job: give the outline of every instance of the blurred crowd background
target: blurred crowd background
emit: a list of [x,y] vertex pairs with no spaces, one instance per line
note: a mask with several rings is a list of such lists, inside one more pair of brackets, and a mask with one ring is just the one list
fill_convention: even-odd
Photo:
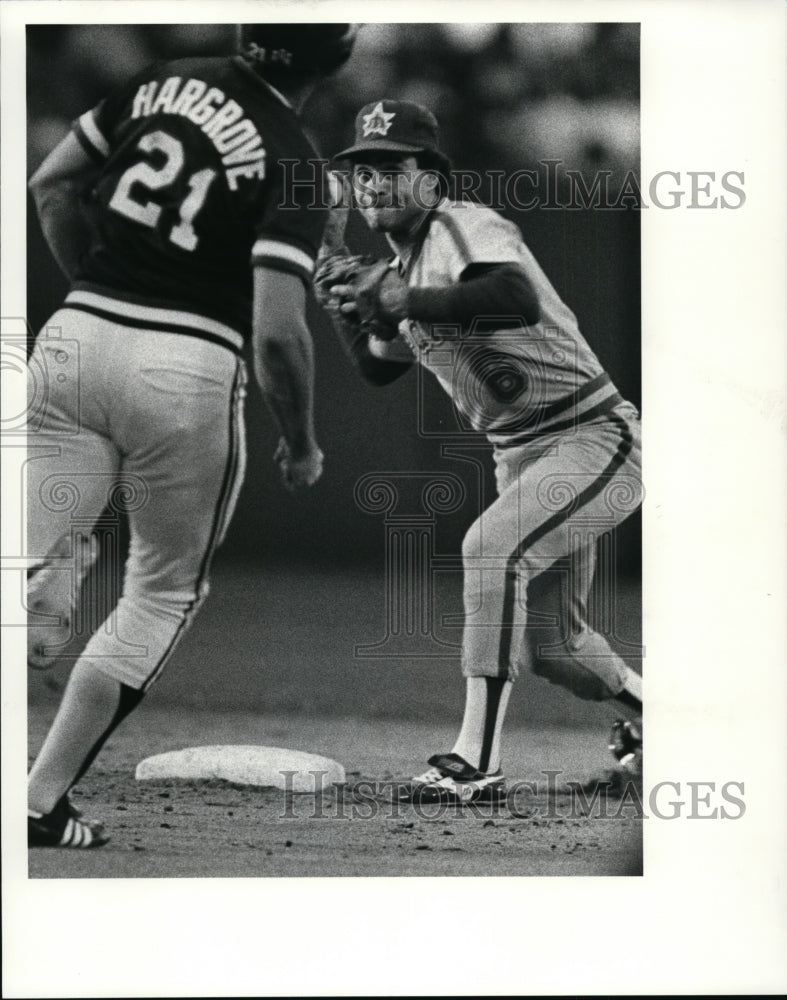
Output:
[[[444,145],[459,167],[471,169],[529,167],[542,158],[561,158],[573,168],[611,169],[620,176],[637,167],[639,144],[639,27],[636,23],[574,24],[370,24],[364,25],[350,64],[312,99],[305,116],[321,151],[328,155],[342,144],[356,110],[364,102],[388,95],[430,106],[441,121]],[[75,108],[86,110],[117,84],[154,59],[231,51],[234,40],[233,25],[71,26],[31,27],[28,51],[31,170],[66,129]],[[58,77],[52,77],[52,59],[57,59]]]
[[[318,90],[305,109],[305,123],[321,154],[328,156],[351,141],[355,114],[363,103],[384,97],[413,100],[431,107],[441,123],[443,146],[457,169],[512,171],[536,167],[541,159],[560,159],[563,169],[582,170],[589,187],[595,170],[609,170],[611,193],[639,163],[639,26],[635,24],[366,24],[350,62]],[[442,390],[413,374],[383,391],[366,386],[352,372],[323,316],[313,307],[317,371],[317,418],[326,458],[325,478],[314,490],[293,500],[277,483],[271,460],[276,435],[253,390],[249,399],[250,463],[242,501],[225,547],[231,557],[337,559],[382,559],[384,528],[380,518],[360,513],[353,498],[356,481],[367,471],[437,469],[463,476],[470,467],[442,455],[440,434],[423,435],[418,422],[428,409],[431,429],[456,430],[456,419]],[[640,404],[639,212],[632,210],[519,211],[510,206],[503,211],[521,226],[525,239],[562,297],[577,315],[582,330],[625,397]],[[197,54],[220,54],[232,50],[236,34],[233,25],[40,25],[27,28],[28,168],[30,174],[67,131],[72,120],[151,60]],[[43,241],[31,204],[28,216],[28,319],[38,329],[60,302],[66,286]],[[480,502],[472,475],[466,505],[454,515],[441,519],[438,532],[446,547],[455,551]],[[634,519],[621,533],[621,565],[637,569],[640,557]],[[492,497],[491,461],[487,460],[487,497]],[[356,222],[350,237],[369,241]]]

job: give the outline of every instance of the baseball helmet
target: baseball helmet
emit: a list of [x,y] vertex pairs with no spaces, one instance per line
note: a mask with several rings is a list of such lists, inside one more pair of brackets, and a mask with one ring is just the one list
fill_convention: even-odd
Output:
[[266,68],[281,73],[291,73],[301,75],[326,75],[335,71],[347,61],[352,51],[360,24],[291,24],[274,23],[270,24],[240,24],[240,43],[242,52]]

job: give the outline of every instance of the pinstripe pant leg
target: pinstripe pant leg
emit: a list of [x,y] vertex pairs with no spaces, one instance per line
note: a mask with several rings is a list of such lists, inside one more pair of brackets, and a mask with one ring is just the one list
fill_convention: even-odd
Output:
[[[610,504],[610,497],[627,490],[638,498],[640,487],[638,426],[621,418],[574,433],[548,447],[531,448],[506,456],[506,467],[500,478],[501,494],[473,525],[465,538],[463,553],[465,568],[465,628],[463,646],[463,671],[466,676],[516,677],[520,664],[533,665],[524,640],[529,611],[540,624],[557,617],[557,631],[571,634],[571,642],[561,660],[569,679],[557,680],[586,697],[609,697],[621,689],[625,667],[603,638],[587,629],[583,614],[593,568],[593,553],[583,524],[604,524],[607,530],[624,519],[637,505]],[[560,586],[553,582],[539,592],[542,573],[556,581],[562,574]],[[530,585],[537,600],[531,606]],[[587,689],[603,693],[586,694]]]
[[180,359],[170,353],[163,364],[153,354],[139,351],[125,361],[137,367],[128,384],[135,398],[117,409],[114,433],[123,455],[121,472],[142,485],[142,496],[129,498],[130,547],[121,597],[110,619],[92,637],[83,654],[94,666],[133,688],[147,689],[158,677],[207,595],[211,561],[230,521],[244,473],[245,449],[242,411],[246,377],[242,363],[225,349],[191,344],[188,337],[176,336],[173,347],[183,349]]

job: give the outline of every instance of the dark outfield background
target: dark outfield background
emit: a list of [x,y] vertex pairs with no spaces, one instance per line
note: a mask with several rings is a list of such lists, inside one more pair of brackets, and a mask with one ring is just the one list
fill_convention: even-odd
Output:
[[[173,703],[306,713],[428,718],[459,713],[463,695],[455,659],[423,657],[357,658],[353,646],[379,642],[385,635],[384,517],[360,511],[354,499],[354,484],[367,472],[433,472],[458,476],[466,486],[466,498],[453,513],[436,516],[432,525],[438,554],[455,554],[485,495],[493,496],[492,462],[487,450],[471,448],[472,462],[441,456],[442,434],[456,435],[457,425],[447,396],[414,373],[385,390],[367,387],[353,374],[318,309],[312,309],[317,369],[316,404],[319,437],[327,458],[324,477],[312,491],[292,497],[278,485],[271,460],[277,436],[253,385],[248,400],[249,462],[246,483],[226,544],[215,561],[213,594],[151,697]],[[492,25],[366,25],[349,65],[313,97],[303,116],[320,153],[327,156],[351,140],[354,115],[363,103],[385,97],[414,100],[431,107],[441,123],[444,147],[458,169],[513,171],[560,159],[559,177],[565,169],[581,170],[588,187],[596,170],[609,170],[612,200],[629,170],[637,170],[639,151],[639,31],[634,24]],[[639,214],[630,207],[622,210],[507,210],[562,297],[578,316],[582,330],[625,397],[640,405]],[[28,169],[31,174],[77,116],[152,59],[228,51],[232,26],[84,26],[28,27]],[[618,531],[616,543],[616,636],[626,644],[640,643],[640,524],[635,516]],[[67,286],[45,246],[30,202],[28,217],[28,319],[37,330],[60,302]],[[533,678],[512,702],[511,716],[576,723],[607,719],[606,709],[583,704]],[[453,614],[461,609],[459,573],[446,571],[435,578],[435,612]],[[385,249],[371,241],[355,220],[348,237],[360,249]],[[55,697],[41,678],[31,676],[32,699]],[[438,625],[435,633],[445,642],[458,643],[459,630]],[[422,645],[393,648],[393,653],[435,651]],[[49,687],[58,686],[67,667],[56,670]],[[419,434],[419,411],[430,434]],[[635,648],[621,648],[637,664]],[[463,444],[483,443],[466,434]]]

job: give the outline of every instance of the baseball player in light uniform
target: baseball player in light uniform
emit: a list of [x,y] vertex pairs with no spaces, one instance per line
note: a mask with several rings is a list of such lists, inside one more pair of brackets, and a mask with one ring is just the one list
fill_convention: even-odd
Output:
[[498,497],[468,529],[463,545],[465,623],[461,661],[467,685],[464,723],[452,750],[429,758],[430,768],[411,782],[406,795],[464,801],[495,798],[505,791],[500,756],[501,731],[513,680],[521,669],[529,669],[587,699],[613,699],[637,720],[614,724],[612,750],[627,762],[639,756],[641,743],[641,679],[587,623],[586,603],[595,565],[595,538],[581,531],[582,522],[615,526],[640,504],[640,425],[637,410],[622,398],[579,331],[576,318],[559,297],[513,224],[491,209],[444,196],[450,165],[439,149],[437,122],[426,108],[387,99],[366,105],[357,115],[355,143],[336,157],[352,162],[355,201],[370,229],[385,234],[396,256],[367,270],[348,268],[344,278],[327,264],[319,266],[315,284],[355,362],[369,381],[384,384],[401,375],[415,361],[434,374],[451,397],[461,423],[486,435],[493,448]]
[[50,665],[70,635],[69,624],[78,583],[95,553],[84,536],[106,505],[126,501],[131,537],[122,595],[113,616],[96,632],[73,668],[59,711],[29,775],[28,839],[30,846],[94,847],[107,841],[99,825],[80,820],[67,793],[86,771],[109,735],[155,682],[206,596],[211,559],[228,526],[243,477],[245,456],[242,411],[246,377],[240,353],[247,340],[253,345],[255,375],[282,433],[276,457],[286,487],[311,486],[321,475],[323,458],[313,431],[311,338],[305,319],[305,300],[327,213],[295,190],[285,211],[283,158],[305,161],[317,156],[299,122],[298,111],[319,79],[338,68],[350,56],[357,25],[241,25],[238,56],[185,59],[151,66],[78,120],[30,181],[44,235],[72,285],[65,301],[39,336],[30,363],[30,426],[28,470],[29,660],[38,669]]

